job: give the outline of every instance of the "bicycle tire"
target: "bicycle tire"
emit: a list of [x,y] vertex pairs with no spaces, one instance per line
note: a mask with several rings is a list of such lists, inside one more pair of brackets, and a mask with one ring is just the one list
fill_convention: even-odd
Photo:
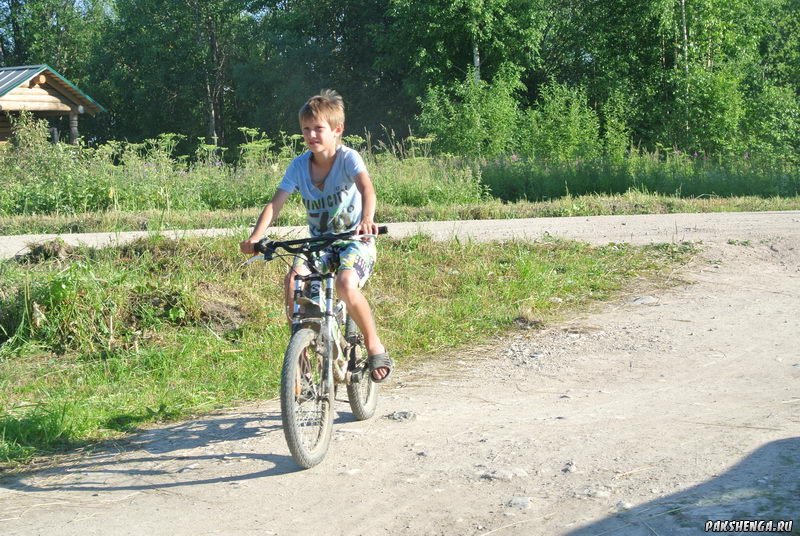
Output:
[[315,350],[318,333],[311,329],[305,328],[297,331],[290,339],[284,358],[281,380],[281,410],[283,431],[292,456],[296,463],[304,468],[310,468],[320,463],[325,457],[332,436],[334,406],[334,394],[332,389],[324,395],[325,388],[323,384],[325,365],[323,356]]
[[[356,370],[363,369],[359,382],[348,383],[347,388],[348,400],[354,416],[358,421],[370,419],[374,414],[377,408],[378,386],[372,379],[371,374],[366,364],[367,354],[363,342],[359,336],[359,342],[351,347],[349,358],[355,362]],[[359,334],[358,329],[354,322],[348,318],[346,328],[347,338],[352,339]]]

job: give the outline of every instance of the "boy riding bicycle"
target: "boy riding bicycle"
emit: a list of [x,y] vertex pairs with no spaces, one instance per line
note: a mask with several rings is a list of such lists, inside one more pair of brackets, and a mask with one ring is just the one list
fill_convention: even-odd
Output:
[[[264,207],[249,238],[239,245],[243,253],[254,254],[254,246],[264,235],[267,229],[277,217],[286,201],[293,192],[299,191],[306,208],[310,234],[318,236],[355,230],[357,234],[377,234],[378,228],[374,221],[376,194],[363,160],[357,151],[341,146],[341,137],[344,127],[344,107],[342,98],[333,90],[323,90],[321,94],[310,98],[299,111],[299,119],[307,151],[291,162],[271,201]],[[359,240],[344,240],[335,244],[322,255],[325,270],[336,270],[336,290],[363,335],[373,381],[382,382],[389,377],[393,364],[378,336],[370,306],[360,290],[373,271],[377,253],[374,238]],[[301,258],[297,257],[285,279],[285,301],[288,315],[292,310],[294,279],[296,275],[307,275],[310,271]]]

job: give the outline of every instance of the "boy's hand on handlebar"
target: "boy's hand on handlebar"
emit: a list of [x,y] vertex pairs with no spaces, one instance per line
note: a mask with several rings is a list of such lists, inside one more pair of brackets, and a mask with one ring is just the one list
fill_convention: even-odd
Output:
[[254,250],[255,244],[259,241],[255,240],[247,239],[247,240],[240,242],[240,251],[245,254],[251,254],[249,255],[255,254],[255,248]]
[[378,225],[371,220],[362,220],[356,230],[356,235],[378,235],[379,231],[378,229]]

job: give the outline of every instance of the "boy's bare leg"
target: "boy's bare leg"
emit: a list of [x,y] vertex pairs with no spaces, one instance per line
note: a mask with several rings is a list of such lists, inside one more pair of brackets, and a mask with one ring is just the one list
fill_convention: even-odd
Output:
[[[385,348],[379,338],[369,304],[358,287],[358,275],[352,270],[343,270],[338,273],[336,278],[337,294],[346,303],[349,314],[363,334],[368,355],[377,355],[385,352]],[[373,377],[378,380],[387,376],[389,371],[386,367],[381,367],[374,370]]]

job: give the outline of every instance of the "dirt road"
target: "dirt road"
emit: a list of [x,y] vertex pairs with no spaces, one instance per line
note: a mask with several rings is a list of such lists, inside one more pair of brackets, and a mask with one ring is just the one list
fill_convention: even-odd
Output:
[[[702,242],[703,254],[668,284],[637,288],[620,299],[539,331],[519,331],[480,347],[438,356],[422,365],[400,369],[392,384],[383,388],[378,417],[366,422],[354,422],[346,404],[341,404],[328,459],[312,470],[299,471],[287,453],[276,401],[138,433],[127,442],[88,454],[69,457],[56,467],[7,476],[0,481],[0,531],[5,534],[112,535],[120,534],[431,535],[645,535],[702,534],[706,521],[739,519],[794,520],[794,534],[800,533],[800,213],[577,218],[483,223],[469,231],[453,223],[435,226],[443,234],[537,238],[545,233],[596,242],[656,242],[690,240]],[[397,224],[391,233],[414,232]]]
[[[401,237],[420,232],[438,239],[456,237],[460,239],[491,240],[524,239],[535,240],[548,235],[600,244],[615,242],[640,244],[689,241],[714,243],[747,235],[751,240],[781,236],[788,232],[796,232],[800,211],[766,213],[727,213],[541,218],[507,220],[477,220],[388,224],[391,237]],[[118,244],[151,234],[145,230],[132,232],[0,236],[0,259],[26,253],[31,245],[58,238],[71,245],[85,244],[94,247]],[[181,231],[163,231],[163,235],[172,238],[199,236],[213,237],[236,234],[246,237],[245,231],[224,229],[202,229]],[[277,235],[300,235],[305,232],[305,227],[277,227],[270,230]]]

